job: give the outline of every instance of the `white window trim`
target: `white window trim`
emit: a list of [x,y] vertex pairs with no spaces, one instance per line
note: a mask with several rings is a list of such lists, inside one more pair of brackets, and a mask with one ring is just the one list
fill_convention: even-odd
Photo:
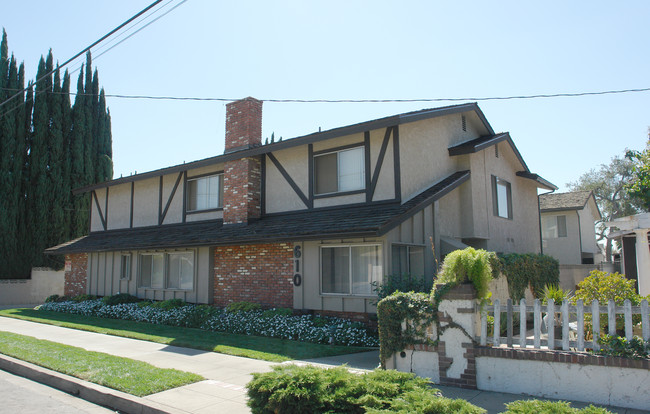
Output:
[[[322,249],[327,248],[334,248],[347,247],[351,249],[353,247],[362,247],[379,246],[379,256],[378,261],[382,268],[382,279],[384,273],[383,250],[383,245],[380,243],[357,243],[353,244],[339,244],[323,245],[319,246],[319,285],[320,295],[324,296],[345,297],[354,297],[377,298],[377,293],[365,294],[356,294],[351,292],[352,282],[352,259],[349,263],[349,279],[350,293],[329,293],[323,292],[322,256]],[[377,281],[381,284],[382,280]]]
[[[512,189],[512,183],[504,178],[498,176],[492,175],[492,186],[493,210],[493,216],[508,220],[514,220],[514,210],[512,198],[513,198]],[[499,214],[499,206],[500,206],[498,194],[500,184],[506,188],[506,205],[507,215],[503,216]]]
[[[187,189],[187,213],[207,212],[210,211],[219,210],[223,208],[223,194],[224,196],[223,179],[224,173],[216,173],[214,174],[203,175],[195,177],[188,177],[186,185]],[[219,188],[219,205],[216,207],[210,207],[203,209],[191,209],[190,206],[191,205],[190,200],[191,195],[189,190],[191,182],[200,180],[204,179],[208,179],[212,177],[219,177],[219,176],[223,177],[219,181],[221,184],[221,188]]]
[[[197,278],[197,259],[198,257],[196,249],[189,249],[191,250],[157,251],[146,251],[138,252],[137,257],[137,289],[153,290],[160,291],[194,292],[196,290]],[[193,271],[192,277],[193,283],[192,289],[170,288],[168,287],[169,283],[169,255],[176,253],[191,253],[193,258]],[[141,261],[142,256],[151,255],[159,255],[163,254],[163,287],[161,288],[141,285]]]
[[[351,192],[361,192],[366,190],[366,178],[365,159],[368,155],[367,156],[365,148],[362,144],[354,147],[331,151],[317,154],[313,156],[314,162],[313,167],[314,195],[319,197],[332,195],[343,194]],[[339,154],[343,152],[354,150],[359,150],[357,149],[362,149],[364,163],[362,167],[362,175],[361,179],[362,183],[361,187],[351,190],[347,190],[343,191],[339,190],[333,192],[319,193],[315,193],[316,187],[316,181],[317,179],[315,167],[315,159],[319,157],[324,156],[330,155],[336,153],[337,155],[337,189],[339,186],[340,173],[339,169],[340,163]]]

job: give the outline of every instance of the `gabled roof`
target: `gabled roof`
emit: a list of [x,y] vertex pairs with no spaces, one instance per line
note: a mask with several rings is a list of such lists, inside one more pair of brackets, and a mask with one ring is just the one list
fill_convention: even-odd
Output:
[[486,135],[453,146],[448,148],[448,152],[450,156],[455,156],[474,153],[481,151],[500,142],[505,141],[509,144],[516,157],[524,169],[516,173],[518,176],[536,181],[540,187],[556,191],[558,187],[537,174],[531,172],[517,148],[508,132],[504,132],[496,134]]
[[269,153],[275,151],[362,132],[443,116],[474,111],[489,134],[493,135],[494,131],[476,102],[443,107],[420,110],[391,116],[315,133],[270,144],[233,152],[192,162],[169,167],[145,173],[137,174],[79,188],[73,190],[74,194],[84,193],[92,190],[164,175],[207,166],[237,159]]
[[542,194],[539,196],[540,212],[546,212],[562,210],[583,210],[592,195],[592,191],[576,191],[578,192],[554,193]]
[[84,237],[47,249],[47,254],[61,254],[146,249],[178,248],[240,244],[263,242],[300,240],[341,237],[364,237],[381,236],[457,187],[470,178],[470,171],[459,171],[433,185],[404,204],[397,202],[367,204],[269,215],[246,225],[232,225],[224,226],[222,220],[216,220],[140,228],[94,232]]

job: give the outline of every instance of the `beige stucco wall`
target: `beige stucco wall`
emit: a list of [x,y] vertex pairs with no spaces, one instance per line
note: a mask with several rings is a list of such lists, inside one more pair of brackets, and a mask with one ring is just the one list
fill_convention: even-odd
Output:
[[[307,209],[305,205],[280,172],[273,162],[266,158],[265,198],[265,208],[267,213],[274,213]],[[276,151],[273,154],[304,195],[308,197],[309,193],[309,179],[308,144],[302,146]],[[395,185],[393,139],[391,135],[383,160],[374,194],[373,201],[391,200],[395,198]],[[314,143],[312,148],[315,152],[328,150],[351,144],[364,144],[364,133],[360,133]],[[316,198],[313,203],[315,208],[360,203],[367,201],[364,193],[352,195]],[[371,178],[377,165],[386,130],[386,128],[370,131],[370,171],[366,173]]]
[[[98,199],[100,211],[107,219],[107,230],[130,228],[131,210],[131,204],[133,204],[133,227],[141,227],[158,225],[160,194],[160,177],[153,178],[111,186],[108,191],[108,212],[106,212],[106,189],[99,189],[95,190]],[[183,219],[183,202],[185,181],[181,172],[164,175],[162,189],[162,214],[169,202],[168,209],[162,224],[170,224],[181,223]],[[186,171],[188,178],[222,172],[224,167],[223,163]],[[221,211],[214,211],[206,213],[192,213],[187,215],[186,221],[193,221],[219,219],[223,216]],[[102,231],[103,228],[96,203],[92,199],[91,210],[91,231]],[[179,186],[173,191],[180,174]],[[133,184],[133,200],[131,188]]]
[[[120,293],[126,293],[143,298],[155,300],[163,300],[177,298],[193,303],[211,303],[213,299],[211,269],[212,256],[209,247],[202,247],[195,249],[189,249],[181,251],[195,251],[195,269],[194,290],[159,289],[143,288],[138,287],[138,278],[139,260],[138,251],[128,251],[102,252],[89,254],[88,278],[87,289],[88,293],[93,295],[104,296]],[[121,254],[131,254],[131,279],[120,279]]]
[[31,279],[10,279],[6,280],[0,279],[0,306],[13,305],[22,305],[43,303],[46,298],[51,295],[57,294],[61,296],[64,294],[64,272],[45,268],[32,268]]
[[468,123],[466,131],[462,131],[462,114],[454,114],[449,116],[434,118],[400,125],[400,156],[402,200],[407,200],[441,179],[463,168],[458,164],[463,162],[462,157],[450,157],[448,153],[448,147],[470,140],[487,133],[486,129],[476,130],[473,123]]
[[567,210],[563,211],[547,212],[541,214],[543,220],[548,219],[552,219],[557,216],[566,216],[567,237],[562,237],[543,239],[543,247],[544,253],[553,257],[558,260],[560,264],[569,265],[577,265],[581,264],[581,251],[580,249],[581,237],[579,225],[578,212],[575,210]]
[[650,374],[649,370],[563,363],[486,357],[476,357],[477,388],[482,390],[523,394],[546,398],[575,400],[590,403],[642,409],[647,409],[650,405]]
[[601,253],[597,246],[595,230],[595,222],[599,219],[595,202],[591,197],[584,209],[579,211],[581,229],[582,245],[582,251],[584,252],[591,253],[595,255]]

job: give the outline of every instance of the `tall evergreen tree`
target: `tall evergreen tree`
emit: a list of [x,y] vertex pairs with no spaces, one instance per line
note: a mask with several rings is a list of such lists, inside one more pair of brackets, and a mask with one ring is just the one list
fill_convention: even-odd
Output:
[[[86,184],[85,175],[85,150],[84,146],[86,135],[86,97],[84,93],[83,80],[83,65],[77,81],[77,92],[73,108],[71,137],[70,142],[69,155],[71,164],[70,173],[71,189],[78,188]],[[89,216],[89,197],[85,194],[73,195],[71,231],[70,238],[79,237],[87,233],[88,229],[87,225]]]
[[28,169],[29,185],[27,193],[27,218],[28,230],[32,237],[32,242],[30,253],[33,266],[41,266],[45,265],[42,253],[47,246],[48,210],[51,206],[48,185],[48,144],[50,119],[49,118],[48,100],[51,93],[52,81],[50,76],[44,77],[45,73],[49,73],[46,61],[41,57],[36,75],[37,79],[35,90],[32,127],[29,144]]
[[[59,243],[65,238],[64,217],[65,201],[64,172],[65,154],[64,150],[62,101],[62,89],[59,69],[57,68],[54,75],[54,80],[51,98],[48,102],[49,115],[48,160],[48,193],[50,196],[50,217],[48,221],[47,241],[46,246],[53,246]],[[49,261],[51,266],[60,267],[63,263],[63,257],[51,257]]]
[[[76,99],[72,107],[70,96],[71,81],[67,70],[61,78],[60,70],[53,71],[54,59],[51,50],[45,59],[41,56],[35,82],[29,82],[26,94],[22,93],[0,108],[0,248],[4,252],[0,259],[0,278],[28,278],[32,267],[48,265],[59,266],[63,261],[43,255],[43,249],[87,233],[91,198],[87,195],[72,196],[71,189],[112,178],[110,115],[107,109],[104,91],[100,90],[98,72],[92,70],[90,53],[78,79]],[[24,88],[25,82],[24,64],[19,65],[9,51],[6,33],[4,29],[0,46],[0,99],[5,100]]]

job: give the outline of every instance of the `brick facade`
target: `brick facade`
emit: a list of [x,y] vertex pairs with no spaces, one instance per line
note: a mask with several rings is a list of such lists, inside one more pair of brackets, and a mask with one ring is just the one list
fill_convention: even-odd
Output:
[[215,247],[214,254],[214,304],[218,306],[225,306],[233,302],[245,301],[257,303],[266,308],[275,307],[293,308],[293,245],[289,243],[271,243],[265,244]]
[[88,253],[81,253],[77,254],[72,254],[66,255],[66,261],[71,263],[71,271],[65,271],[64,282],[64,296],[75,296],[87,293],[87,277],[88,257]]
[[251,219],[258,219],[261,215],[261,162],[259,157],[248,157],[239,159],[234,161],[230,161],[225,164],[224,177],[224,191],[223,214],[224,224],[246,223]]

